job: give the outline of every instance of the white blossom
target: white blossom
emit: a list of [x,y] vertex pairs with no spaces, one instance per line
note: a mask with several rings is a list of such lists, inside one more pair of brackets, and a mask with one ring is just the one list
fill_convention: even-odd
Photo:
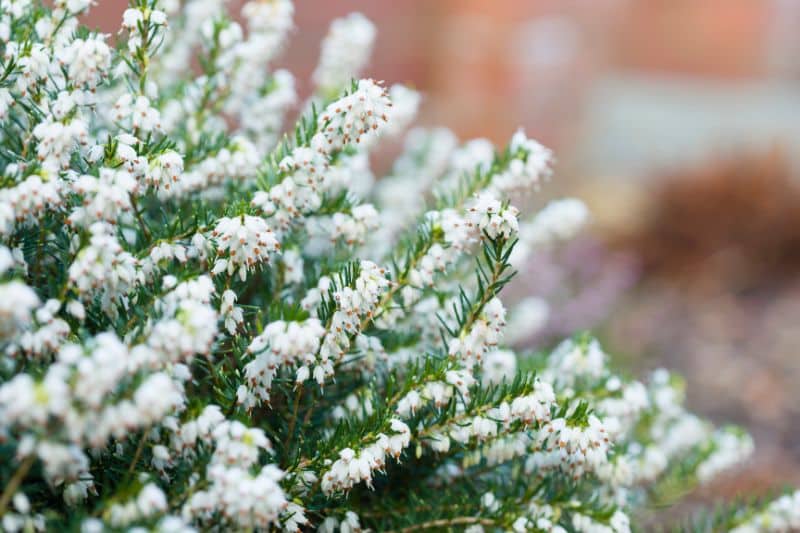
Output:
[[[531,338],[541,331],[546,326],[550,313],[549,305],[546,300],[536,297],[527,297],[520,301],[511,309],[505,330],[505,339],[508,344],[515,345]],[[511,258],[513,263],[513,251]]]
[[388,455],[398,460],[402,451],[410,444],[410,431],[407,425],[398,419],[392,419],[389,424],[391,432],[389,435],[380,433],[372,444],[358,451],[349,448],[345,448],[339,452],[339,459],[334,462],[331,467],[322,477],[321,485],[323,492],[330,494],[334,492],[347,491],[357,483],[364,482],[372,488],[373,470],[383,470]]
[[[56,54],[57,59],[61,65],[67,66],[70,79],[79,87],[85,86],[90,89],[96,88],[106,74],[111,65],[112,51],[104,41],[105,37],[101,35],[95,35],[85,39],[76,39]],[[83,9],[69,10],[75,13]]]
[[582,201],[572,198],[567,198],[552,202],[540,211],[526,229],[526,240],[534,246],[542,246],[554,242],[567,240],[575,236],[586,223],[589,217],[588,209]]
[[19,330],[25,329],[31,321],[31,313],[39,305],[39,298],[31,287],[19,281],[12,281],[8,283],[0,283],[0,339],[5,339],[10,337]]
[[88,246],[80,250],[74,262],[69,268],[69,281],[83,298],[89,298],[98,293],[101,294],[103,306],[110,311],[115,303],[125,303],[126,294],[131,290],[136,282],[137,276],[136,270],[137,260],[128,252],[124,251],[118,241],[111,233],[109,228],[102,223],[96,222],[90,228],[91,238]]
[[513,136],[509,145],[509,151],[512,158],[506,170],[492,178],[492,187],[497,191],[506,194],[525,192],[538,187],[541,181],[548,179],[551,175],[552,155],[551,151],[532,139],[527,138],[523,130],[519,130]]
[[219,254],[225,254],[225,258],[217,259],[214,266],[213,273],[218,274],[226,271],[229,276],[238,271],[239,276],[242,280],[246,279],[248,272],[256,268],[261,263],[269,262],[270,255],[279,251],[280,246],[270,227],[264,219],[255,216],[243,215],[241,217],[225,218],[220,219],[211,235],[216,240]]
[[800,528],[800,490],[793,493],[786,494],[771,502],[762,510],[730,530],[733,533],[751,533],[762,532],[779,533],[788,532]]
[[714,449],[711,453],[697,468],[697,472],[698,478],[702,481],[707,481],[722,471],[732,466],[741,464],[752,455],[754,449],[754,445],[751,437],[746,434],[737,434],[731,431],[723,431],[717,433],[713,439]]
[[503,238],[507,240],[514,238],[519,231],[519,227],[517,217],[519,212],[514,206],[503,206],[501,202],[490,193],[486,192],[477,196],[468,209],[468,218],[471,225],[477,228],[480,234],[485,234],[491,239]]
[[331,25],[329,31],[322,44],[321,56],[313,78],[318,87],[325,91],[338,90],[359,74],[369,58],[376,32],[374,25],[360,13],[353,13],[345,17],[334,20]]
[[321,132],[321,138],[317,143],[319,148],[328,152],[341,149],[344,145],[353,144],[369,144],[381,131],[382,127],[388,120],[391,104],[386,90],[374,81],[369,79],[361,79],[355,91],[328,105],[320,115],[318,121]]
[[[670,471],[702,484],[753,454],[753,440],[739,429],[716,427],[687,410],[681,379],[660,369],[643,383],[614,373],[599,342],[578,334],[545,356],[514,351],[547,325],[549,304],[540,298],[499,294],[511,266],[522,266],[531,253],[575,236],[589,218],[587,207],[577,199],[560,199],[532,212],[524,195],[551,178],[552,152],[519,130],[503,148],[482,137],[461,142],[447,128],[411,129],[388,177],[377,175],[372,164],[379,138],[398,138],[414,120],[423,96],[409,87],[360,77],[372,50],[376,27],[359,13],[338,19],[325,37],[307,101],[298,107],[298,91],[308,85],[275,64],[294,29],[292,0],[158,0],[122,5],[121,30],[108,35],[87,30],[80,21],[96,0],[0,0],[1,83],[0,96],[0,450],[5,486],[0,529],[16,532],[71,528],[84,532],[307,531],[354,533],[378,528],[624,532]],[[798,494],[788,494],[754,511],[736,511],[726,525],[738,532],[798,530]],[[450,516],[449,488],[455,487],[467,513]],[[414,509],[412,491],[422,500],[438,490],[441,501]],[[379,505],[365,510],[362,490],[374,490]],[[524,497],[505,487],[527,486]]]
[[451,340],[449,348],[449,354],[460,359],[467,368],[471,367],[482,362],[489,349],[497,346],[501,337],[502,328],[505,324],[505,309],[498,298],[494,298],[485,305],[482,313],[469,330],[465,332],[458,338]]

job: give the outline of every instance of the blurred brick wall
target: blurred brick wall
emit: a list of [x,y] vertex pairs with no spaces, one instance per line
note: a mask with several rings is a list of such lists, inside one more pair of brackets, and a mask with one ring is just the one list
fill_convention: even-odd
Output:
[[683,73],[708,77],[739,78],[763,75],[765,68],[765,43],[768,35],[774,3],[767,0],[629,0],[626,4],[620,24],[612,35],[616,66],[627,69]]
[[[573,142],[586,91],[596,76],[610,70],[649,73],[686,74],[711,78],[754,78],[766,72],[767,44],[776,4],[786,0],[461,0],[301,0],[296,3],[296,29],[278,66],[289,66],[296,75],[302,93],[309,91],[308,79],[318,57],[319,44],[333,18],[358,9],[375,22],[379,32],[373,59],[366,74],[390,82],[406,82],[426,92],[422,122],[449,124],[461,137],[484,136],[503,143],[512,131],[522,124],[531,134],[556,147]],[[114,33],[126,4],[123,0],[100,0],[86,20],[107,32]],[[243,0],[230,1],[232,11],[236,13]]]

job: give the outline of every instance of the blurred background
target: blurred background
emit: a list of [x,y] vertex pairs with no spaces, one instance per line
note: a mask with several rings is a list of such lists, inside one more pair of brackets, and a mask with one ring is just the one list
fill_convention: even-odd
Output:
[[[686,375],[689,407],[717,422],[731,421],[746,426],[754,435],[757,450],[753,461],[704,490],[696,498],[729,497],[744,491],[766,492],[800,482],[800,256],[800,0],[340,0],[298,0],[296,30],[280,63],[295,72],[302,95],[307,94],[320,43],[332,18],[358,10],[375,22],[379,36],[367,74],[390,83],[405,82],[425,93],[420,123],[450,126],[460,138],[487,137],[501,146],[519,126],[557,152],[558,163],[554,180],[543,188],[542,200],[567,194],[583,198],[594,214],[592,226],[577,242],[541,255],[518,282],[551,302],[549,320],[528,344],[543,349],[574,328],[592,328],[621,365],[639,374],[662,365]],[[88,20],[112,34],[126,3],[120,0],[100,0]]]

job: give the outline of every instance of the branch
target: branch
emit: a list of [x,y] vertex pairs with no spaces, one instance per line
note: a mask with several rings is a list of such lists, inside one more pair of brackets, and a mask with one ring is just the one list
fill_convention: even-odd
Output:
[[17,490],[19,486],[35,462],[36,456],[34,455],[30,455],[25,458],[9,481],[0,497],[0,516],[4,515],[8,504]]
[[420,531],[430,529],[435,529],[463,525],[479,524],[485,526],[493,526],[497,524],[493,519],[479,517],[458,517],[449,519],[438,519],[416,524],[399,529],[386,531],[386,533],[407,533],[415,531]]

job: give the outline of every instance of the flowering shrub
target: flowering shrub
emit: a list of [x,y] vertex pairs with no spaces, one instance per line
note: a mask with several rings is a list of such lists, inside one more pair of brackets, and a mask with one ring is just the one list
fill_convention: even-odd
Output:
[[[290,0],[250,1],[243,6],[244,28],[228,16],[223,0],[132,0],[116,41],[79,26],[76,18],[92,0],[55,0],[53,8],[30,0],[0,0],[0,157],[3,167],[0,195],[0,481],[0,513],[4,530],[295,530],[317,528],[321,531],[398,530],[628,531],[631,513],[666,496],[661,487],[702,482],[751,453],[750,437],[735,428],[715,429],[684,409],[681,381],[661,369],[643,383],[614,374],[598,341],[579,334],[543,357],[521,356],[503,347],[506,322],[524,330],[526,308],[506,310],[498,296],[525,255],[574,235],[588,216],[579,200],[561,200],[532,215],[513,207],[550,176],[551,152],[520,131],[498,152],[482,139],[460,145],[447,129],[412,130],[390,176],[376,182],[369,169],[369,153],[381,138],[400,135],[412,119],[421,97],[408,87],[355,79],[367,60],[375,29],[361,14],[336,20],[324,42],[313,94],[291,134],[283,135],[283,121],[297,101],[292,74],[268,68],[293,26]],[[731,514],[730,527],[798,526],[797,495],[755,511]],[[196,56],[200,73],[186,70]]]

